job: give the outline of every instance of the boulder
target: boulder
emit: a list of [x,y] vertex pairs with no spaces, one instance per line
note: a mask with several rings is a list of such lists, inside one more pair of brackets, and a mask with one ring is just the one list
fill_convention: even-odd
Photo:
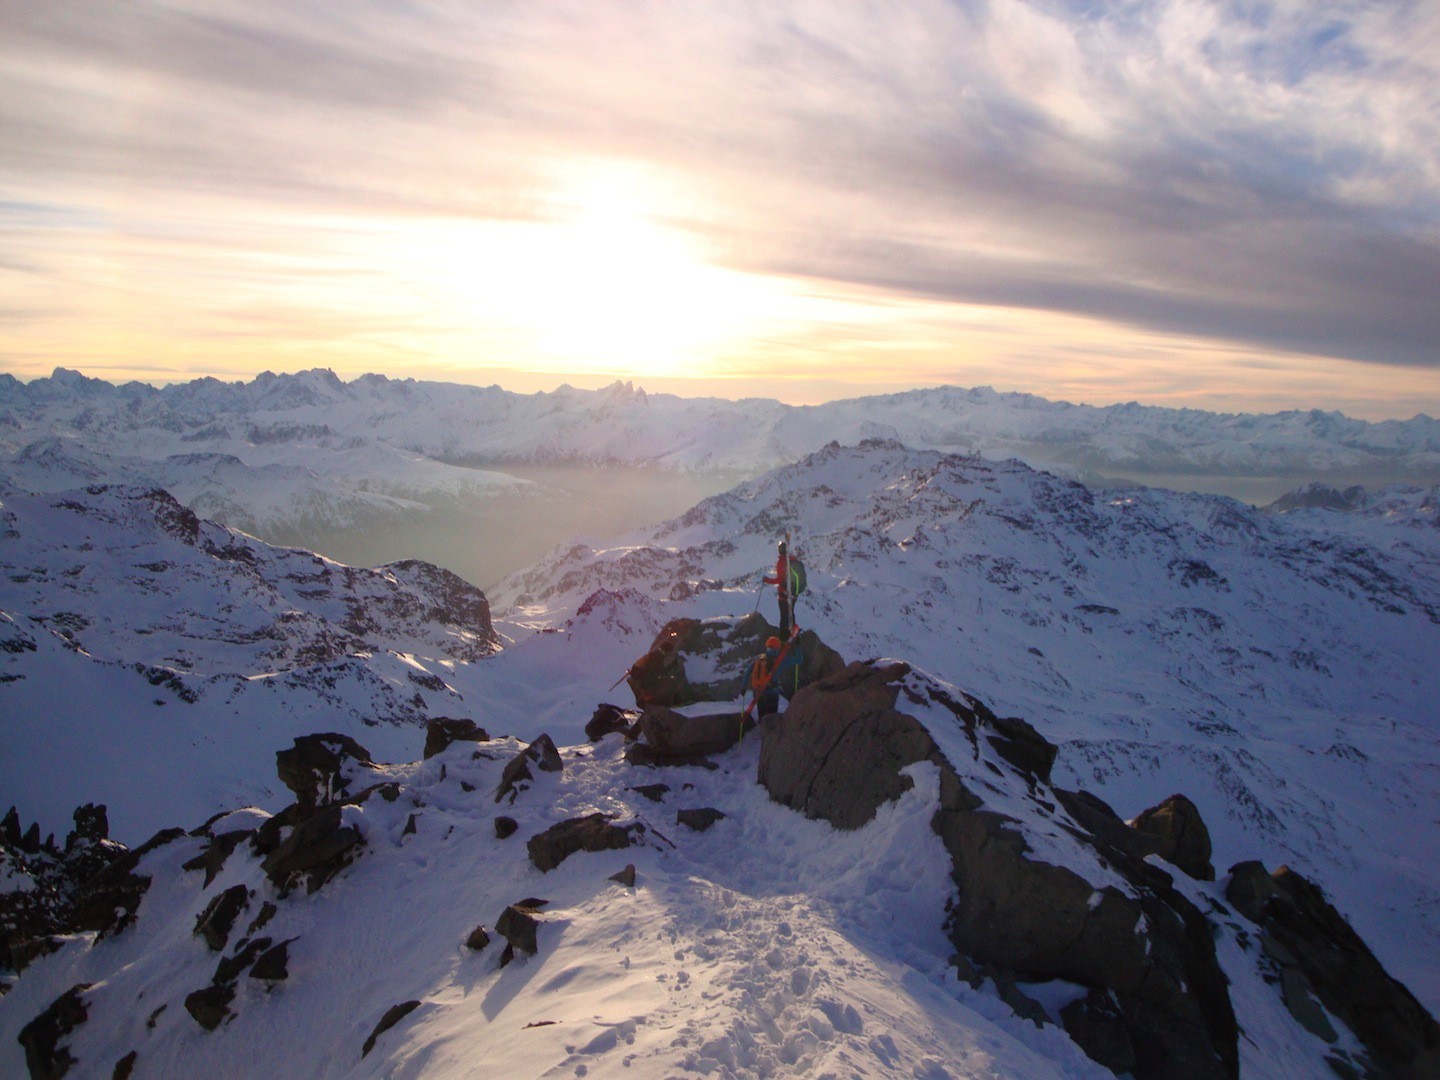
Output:
[[1234,907],[1262,929],[1261,946],[1279,970],[1283,998],[1295,1019],[1319,1034],[1329,1025],[1311,997],[1350,1028],[1365,1046],[1377,1074],[1403,1078],[1440,1077],[1440,1025],[1399,981],[1392,979],[1342,915],[1326,900],[1321,889],[1285,865],[1269,875],[1258,862],[1245,862],[1232,867],[1225,895]]
[[512,802],[534,779],[533,768],[543,772],[563,772],[563,761],[556,746],[548,734],[541,734],[538,738],[517,755],[505,766],[494,799],[497,803],[508,794]]
[[613,732],[629,736],[639,715],[635,710],[627,710],[612,704],[602,703],[595,710],[585,728],[586,737],[592,743],[597,742]]
[[536,908],[523,902],[507,906],[496,921],[496,932],[508,942],[509,947],[533,955],[538,951],[538,940],[537,935],[540,922]]
[[288,979],[288,946],[296,939],[291,938],[270,947],[260,954],[248,973],[250,977],[273,983]]
[[233,983],[248,968],[256,962],[260,954],[271,947],[273,941],[269,938],[259,938],[242,942],[233,956],[221,958],[211,981],[216,984]]
[[519,826],[515,818],[505,816],[497,816],[494,821],[494,827],[497,838],[501,839],[505,839],[512,835],[517,831]]
[[1133,820],[1133,827],[1139,832],[1153,838],[1157,843],[1157,854],[1196,880],[1209,881],[1215,880],[1215,872],[1211,862],[1211,838],[1198,810],[1190,799],[1181,794],[1173,794],[1156,806],[1144,811]]
[[[654,706],[644,710],[639,719],[639,727],[651,760],[663,763],[686,763],[728,750],[738,742],[742,733],[742,714],[738,712],[716,713],[694,716],[687,716],[669,708]],[[745,717],[743,730],[753,730],[754,722]]]
[[632,888],[635,886],[637,873],[636,868],[633,863],[626,865],[623,869],[615,874],[606,879],[615,882],[627,888]]
[[725,819],[727,815],[716,809],[707,807],[684,809],[678,811],[676,817],[677,824],[684,825],[693,830],[701,832],[706,831],[717,822]]
[[458,741],[477,742],[489,741],[489,734],[471,719],[442,717],[429,720],[427,724],[423,758],[428,759],[438,754],[453,743]]
[[186,1009],[199,1025],[208,1031],[213,1031],[232,1014],[229,1006],[235,995],[234,983],[210,984],[188,995],[184,1003]]
[[477,925],[466,938],[465,945],[468,949],[479,951],[487,947],[490,942],[490,935],[483,925]]
[[215,896],[197,918],[194,930],[195,935],[204,937],[210,948],[215,951],[222,951],[225,947],[235,920],[248,903],[250,894],[244,885],[237,884]]
[[60,1042],[88,1019],[88,1009],[82,996],[90,989],[90,984],[77,984],[60,996],[21,1030],[18,1040],[24,1049],[28,1069],[33,1080],[57,1080],[65,1075],[77,1061],[66,1046],[61,1046]]
[[357,826],[342,824],[343,805],[333,802],[295,826],[290,835],[263,859],[262,868],[273,883],[283,891],[287,891],[304,878],[307,893],[313,893],[351,861],[365,841]]
[[543,872],[556,868],[570,855],[580,851],[594,852],[626,848],[632,845],[632,836],[644,828],[638,822],[622,827],[611,824],[609,814],[595,813],[558,823],[527,841],[527,848],[532,863]]
[[280,780],[297,796],[297,802],[302,808],[309,809],[340,801],[348,796],[351,785],[364,786],[356,781],[367,770],[376,767],[368,750],[349,736],[336,733],[320,733],[297,737],[292,748],[276,752],[277,773]]

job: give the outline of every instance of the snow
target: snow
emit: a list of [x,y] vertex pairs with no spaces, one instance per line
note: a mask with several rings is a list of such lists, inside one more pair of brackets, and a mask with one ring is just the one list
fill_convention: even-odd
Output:
[[[940,923],[949,891],[948,858],[928,824],[938,800],[938,769],[914,767],[915,787],[860,830],[844,833],[773,804],[754,782],[758,744],[725,756],[719,769],[679,768],[648,776],[623,764],[618,736],[591,748],[567,748],[563,774],[545,774],[511,806],[490,800],[501,766],[517,744],[464,744],[426,762],[392,766],[376,775],[404,785],[398,802],[374,798],[349,811],[367,836],[364,855],[318,893],[284,899],[264,934],[290,944],[289,979],[269,989],[242,975],[230,1022],[206,1034],[184,1012],[183,997],[208,983],[217,958],[192,931],[207,898],[239,883],[257,892],[244,921],[274,892],[243,844],[208,889],[178,867],[201,847],[191,836],[156,850],[139,869],[155,879],[134,929],[101,943],[79,938],[22,977],[0,1007],[0,1074],[23,1070],[17,1027],[75,982],[91,982],[90,1018],[69,1040],[72,1054],[96,1072],[138,1049],[138,1075],[317,1076],[799,1076],[1107,1077],[1056,1028],[1037,1029],[981,991],[955,981]],[[501,812],[517,817],[524,837],[566,817],[599,810],[649,826],[651,843],[621,851],[575,855],[549,874],[530,867],[521,839],[496,840],[492,819]],[[544,898],[538,954],[499,968],[497,942],[476,954],[462,946],[469,931],[527,894]],[[360,1045],[389,1006],[412,998],[422,1003],[361,1058]],[[674,810],[689,806],[722,806],[727,817],[702,834],[674,824]],[[656,774],[672,787],[662,808],[626,788]],[[628,862],[638,869],[633,890],[605,880]],[[404,835],[411,812],[419,829]]]

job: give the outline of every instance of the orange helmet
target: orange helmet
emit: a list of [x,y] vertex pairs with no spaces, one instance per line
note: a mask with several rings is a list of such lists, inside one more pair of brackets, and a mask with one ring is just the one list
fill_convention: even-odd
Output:
[[772,636],[766,640],[766,648],[776,650],[780,648],[782,643],[778,637]]

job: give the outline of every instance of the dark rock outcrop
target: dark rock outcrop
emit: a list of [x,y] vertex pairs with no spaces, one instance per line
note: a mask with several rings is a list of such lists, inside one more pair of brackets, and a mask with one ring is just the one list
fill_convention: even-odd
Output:
[[558,823],[527,841],[527,848],[532,863],[542,871],[548,871],[558,866],[571,855],[579,851],[594,852],[628,848],[632,843],[632,836],[644,828],[637,822],[622,827],[611,824],[610,815],[595,813]]
[[717,822],[725,819],[727,815],[717,809],[707,807],[683,809],[678,811],[676,817],[677,824],[684,825],[693,830],[702,832],[706,831]]
[[291,749],[276,751],[276,761],[278,778],[296,795],[298,804],[303,808],[309,809],[340,801],[349,796],[351,786],[364,786],[358,779],[375,766],[369,751],[350,736],[336,733],[321,733],[297,737]]
[[226,983],[213,983],[188,995],[184,1003],[186,1009],[199,1025],[209,1031],[215,1030],[232,1014],[229,1006],[235,995],[234,983]]
[[483,925],[477,925],[466,938],[465,945],[469,949],[478,951],[486,948],[489,944],[491,939],[489,933]]
[[77,1062],[67,1046],[60,1045],[61,1041],[88,1019],[88,1010],[82,995],[91,988],[89,984],[77,984],[63,994],[22,1029],[18,1039],[25,1051],[26,1061],[32,1080],[57,1080],[65,1075]]
[[269,982],[283,981],[288,978],[288,947],[296,939],[291,938],[270,947],[260,954],[248,973],[250,977]]
[[1286,866],[1268,874],[1261,863],[1250,861],[1232,866],[1225,896],[1238,911],[1260,927],[1262,948],[1278,970],[1284,1001],[1297,1020],[1324,1039],[1328,1023],[1311,998],[1347,1025],[1366,1046],[1374,1073],[1406,1080],[1440,1077],[1440,1026],[1404,986],[1390,976],[1353,929],[1312,882]]
[[343,804],[333,802],[296,824],[290,834],[263,858],[262,868],[270,879],[283,891],[287,891],[304,879],[307,893],[313,893],[351,861],[365,841],[358,827],[342,823]]
[[519,828],[518,822],[514,818],[507,816],[497,816],[494,821],[494,826],[496,837],[500,839],[505,839],[514,834]]
[[506,940],[510,949],[522,951],[533,956],[538,950],[538,928],[541,922],[537,907],[523,901],[516,904],[508,905],[496,921],[496,932]]
[[563,761],[553,741],[548,734],[541,734],[538,738],[517,755],[505,767],[493,801],[498,803],[508,794],[512,802],[534,779],[532,766],[539,771],[557,773],[563,771]]
[[634,888],[637,876],[636,866],[632,863],[626,865],[623,869],[615,874],[606,879],[615,882],[627,888]]
[[[640,715],[639,724],[644,750],[639,742],[632,746],[629,757],[632,762],[648,764],[687,764],[730,749],[742,736],[742,715],[737,712],[687,716],[669,708],[657,706],[648,708]],[[743,731],[753,730],[754,721],[745,718]]]
[[[680,707],[706,701],[733,701],[748,689],[751,666],[764,651],[764,642],[779,631],[756,612],[740,618],[676,619],[666,624],[654,640],[649,651],[631,667],[628,683],[641,709],[655,706]],[[804,686],[843,669],[844,660],[812,631],[801,631],[793,646],[802,652],[798,686]]]
[[[999,719],[980,702],[962,698],[899,663],[882,668],[856,664],[799,692],[784,716],[762,729],[760,779],[775,800],[846,829],[869,822],[880,805],[905,793],[914,783],[901,769],[926,760],[940,769],[940,805],[932,824],[950,854],[957,893],[946,928],[958,950],[1007,977],[1036,982],[1060,978],[1092,988],[1114,1001],[1113,1017],[1097,1006],[1074,1015],[1078,1033],[1095,1051],[1116,1062],[1134,1056],[1133,1074],[1140,1078],[1234,1078],[1238,1069],[1238,1032],[1208,926],[1200,912],[1169,885],[1169,877],[1087,832],[1089,846],[1109,850],[1111,865],[1138,865],[1140,876],[1126,892],[1112,885],[1097,888],[1075,871],[1033,858],[1019,821],[986,807],[990,789],[1001,784],[1028,806],[1056,808],[1046,781],[1055,752],[1027,723]],[[955,725],[946,735],[953,762],[933,735],[906,707]],[[1063,822],[1072,835],[1085,832],[1077,823]]]
[[1157,843],[1157,854],[1197,880],[1213,881],[1216,874],[1211,863],[1211,841],[1208,831],[1194,803],[1182,794],[1173,794],[1156,806],[1144,811],[1134,819],[1133,825],[1136,830],[1153,838]]
[[453,743],[458,741],[477,742],[489,741],[489,734],[471,719],[442,717],[429,720],[427,724],[423,758],[428,759],[437,755]]
[[362,1046],[362,1058],[368,1055],[374,1047],[379,1036],[392,1027],[420,1005],[419,1000],[410,1000],[390,1007],[382,1016]]
[[591,742],[598,742],[608,734],[617,733],[630,737],[639,714],[634,710],[628,710],[612,704],[602,703],[595,710],[585,728],[586,737]]
[[249,893],[245,886],[238,884],[214,896],[197,918],[194,933],[204,938],[213,951],[222,951],[225,947],[235,920],[248,904]]

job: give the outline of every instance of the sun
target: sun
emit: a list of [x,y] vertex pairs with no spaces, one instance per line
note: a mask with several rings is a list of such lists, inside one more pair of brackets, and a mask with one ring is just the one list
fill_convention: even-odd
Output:
[[711,264],[698,233],[680,226],[682,200],[651,176],[613,163],[574,166],[546,200],[547,213],[538,220],[485,221],[424,226],[424,240],[411,235],[409,257],[453,322],[467,319],[492,337],[501,333],[512,351],[529,350],[537,363],[571,371],[627,372],[642,376],[705,373],[733,344],[754,334],[778,309],[779,297],[773,281]]

